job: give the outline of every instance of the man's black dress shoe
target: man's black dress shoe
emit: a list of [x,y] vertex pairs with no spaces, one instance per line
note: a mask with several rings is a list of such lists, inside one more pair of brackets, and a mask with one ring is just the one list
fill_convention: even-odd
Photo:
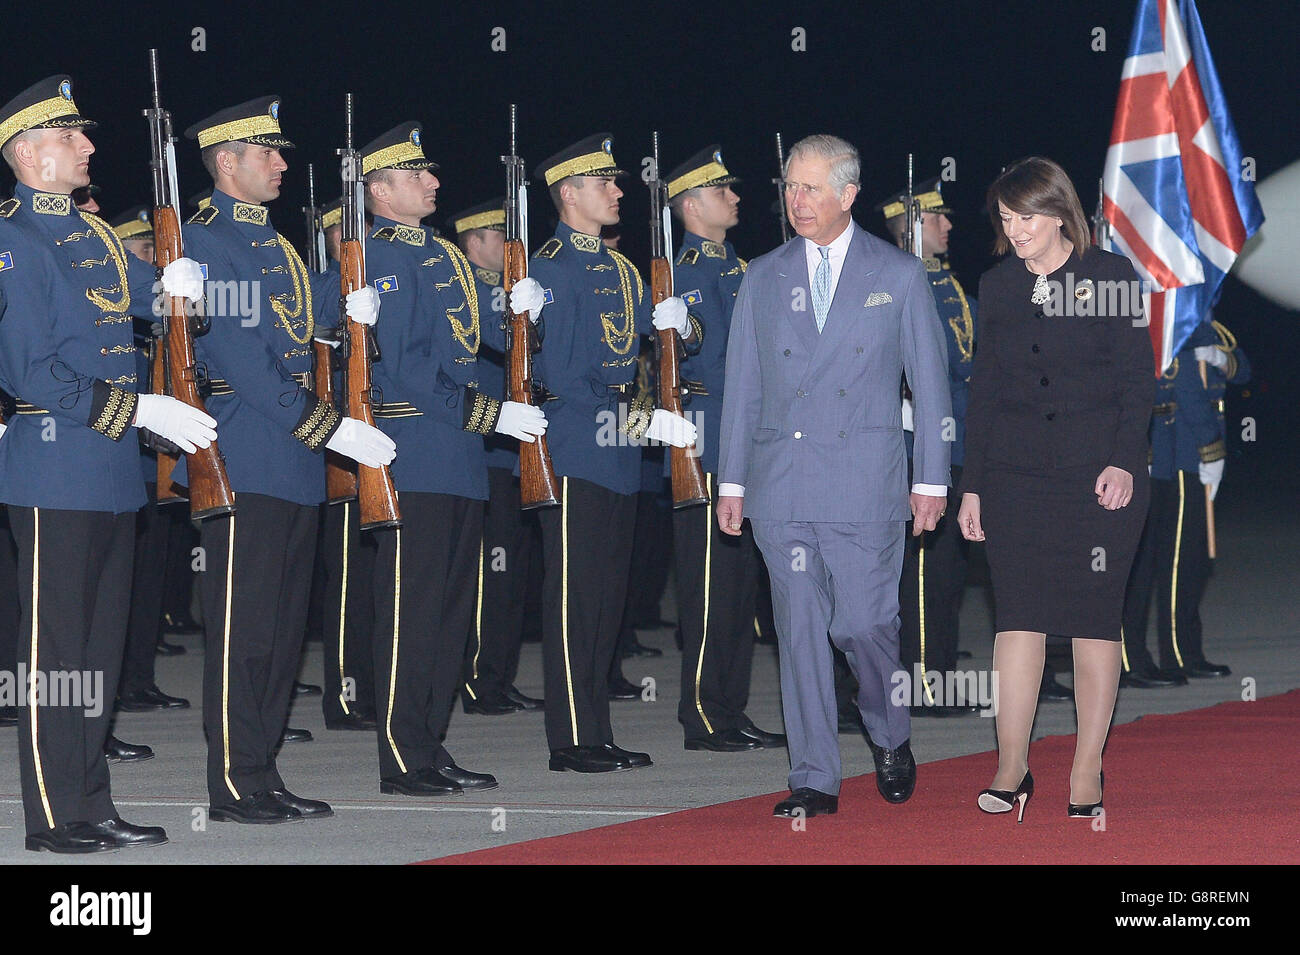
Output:
[[292,696],[304,696],[311,695],[315,696],[322,695],[323,691],[321,686],[313,684],[304,683],[295,681],[293,685]]
[[171,696],[164,693],[155,684],[145,689],[132,691],[121,694],[118,699],[117,708],[122,711],[129,712],[141,712],[177,708],[190,708],[190,703],[187,699]]
[[18,710],[16,706],[4,706],[0,708],[0,726],[17,726],[19,719]]
[[634,638],[622,654],[624,658],[637,657],[660,657],[663,655],[662,650],[655,647],[644,645]]
[[887,802],[898,803],[906,801],[913,793],[916,781],[916,764],[910,749],[910,739],[891,751],[870,743],[876,769],[876,781],[878,790]]
[[374,714],[367,714],[352,712],[336,719],[326,721],[326,729],[334,730],[374,731],[377,727],[377,720]]
[[504,697],[524,710],[540,710],[544,708],[544,700],[540,698],[534,698],[523,693],[514,686],[510,684],[504,692]]
[[244,824],[277,824],[302,820],[303,816],[300,811],[285,804],[269,791],[260,791],[228,804],[210,807],[208,815],[211,821],[226,821]]
[[550,751],[549,769],[553,771],[569,771],[581,773],[599,773],[625,771],[633,768],[630,762],[599,746],[573,746]]
[[1040,686],[1039,700],[1050,702],[1068,702],[1075,698],[1072,690],[1056,681],[1054,677],[1048,677]]
[[741,728],[739,732],[746,737],[757,741],[762,748],[786,748],[787,740],[785,735],[763,731],[750,722],[746,726]]
[[99,832],[87,822],[74,822],[25,836],[25,849],[32,851],[49,851],[62,854],[82,854],[115,850],[117,846],[114,841]]
[[305,818],[324,818],[333,816],[333,811],[327,802],[297,796],[286,789],[270,790],[270,795],[282,805],[298,811]]
[[128,823],[118,817],[90,825],[91,829],[112,843],[114,848],[124,848],[161,845],[169,842],[164,828],[157,826],[139,826]]
[[1185,665],[1182,672],[1188,677],[1197,678],[1209,678],[1222,677],[1232,675],[1229,666],[1210,663],[1205,660],[1201,660]]
[[482,694],[476,699],[471,699],[467,693],[461,697],[465,714],[478,715],[504,715],[520,711],[524,707],[513,702],[503,695]]
[[281,744],[293,742],[305,742],[314,740],[313,734],[308,730],[304,728],[298,728],[286,727],[283,732],[280,740]]
[[938,718],[957,717],[969,715],[979,712],[980,707],[972,705],[921,705],[909,707],[909,712],[912,717],[927,717]]
[[498,788],[498,780],[492,774],[472,772],[464,769],[453,762],[447,765],[436,767],[438,773],[467,791],[485,791]]
[[154,752],[151,747],[143,744],[130,744],[110,735],[104,746],[105,756],[109,762],[127,762],[147,760],[154,757]]
[[641,688],[620,675],[609,683],[608,696],[609,700],[636,700],[641,698]]
[[431,767],[425,767],[396,776],[382,778],[380,784],[380,793],[423,797],[462,795],[465,791],[460,784]]
[[202,627],[189,613],[164,613],[162,620],[162,633],[167,634],[183,635],[196,634],[202,632]]
[[720,752],[732,752],[749,751],[762,748],[760,742],[756,739],[746,735],[739,729],[729,729],[716,732],[706,736],[686,739],[684,745],[685,750]]
[[183,655],[187,652],[187,648],[182,645],[167,643],[161,636],[156,645],[156,654],[162,656],[176,656]]
[[1188,685],[1188,679],[1181,673],[1176,671],[1158,670],[1140,671],[1134,670],[1127,673],[1121,673],[1119,687],[1145,688],[1165,688]]
[[773,815],[779,817],[808,817],[835,814],[838,808],[838,797],[814,789],[801,787],[793,791],[790,796],[775,806]]
[[599,747],[606,752],[629,764],[632,768],[643,768],[653,765],[650,755],[646,753],[625,750],[612,742],[608,742]]

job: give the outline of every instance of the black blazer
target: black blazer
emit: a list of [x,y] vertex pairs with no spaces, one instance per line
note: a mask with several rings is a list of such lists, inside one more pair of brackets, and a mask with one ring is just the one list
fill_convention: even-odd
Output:
[[978,494],[989,470],[1006,468],[1047,472],[1065,468],[1112,465],[1135,475],[1147,464],[1148,428],[1155,394],[1154,357],[1141,302],[1139,281],[1128,259],[1091,246],[1047,276],[1055,295],[1046,306],[1030,303],[1036,276],[1013,254],[981,276],[979,296],[981,320],[970,384],[965,463],[961,491]]

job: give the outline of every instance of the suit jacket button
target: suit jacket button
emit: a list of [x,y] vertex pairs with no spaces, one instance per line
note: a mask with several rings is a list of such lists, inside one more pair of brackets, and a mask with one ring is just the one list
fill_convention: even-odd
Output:
[[1050,412],[1045,414],[1046,420],[1050,421],[1054,420],[1055,416],[1055,412]]
[[1045,387],[1049,385],[1049,379],[1045,376],[1040,378],[1040,385]]
[[793,435],[794,439],[800,439],[802,436],[802,432],[800,431],[795,431]]
[[842,430],[841,429],[838,434],[840,438],[845,438],[846,436],[846,432]]
[[801,389],[797,391],[797,397],[802,398],[807,396],[807,393]]
[[1040,346],[1035,342],[1031,347],[1031,351],[1036,354],[1040,352]]
[[838,390],[838,396],[842,397],[846,396],[846,390],[842,388]]
[[856,353],[860,354],[863,352],[863,348],[861,346],[857,346],[859,347],[856,347]]
[[784,350],[784,355],[788,358],[791,354],[791,352],[788,348]]

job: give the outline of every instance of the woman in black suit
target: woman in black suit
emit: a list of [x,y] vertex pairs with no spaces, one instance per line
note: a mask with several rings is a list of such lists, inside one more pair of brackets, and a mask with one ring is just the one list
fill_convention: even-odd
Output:
[[1147,432],[1155,389],[1153,354],[1143,314],[1138,279],[1128,259],[1093,247],[1078,195],[1065,172],[1051,160],[1031,156],[1008,167],[989,188],[988,203],[1000,253],[1015,252],[981,277],[981,335],[972,371],[959,526],[967,540],[985,540],[997,608],[994,659],[999,766],[991,787],[980,794],[979,806],[987,812],[1007,812],[1019,801],[1021,818],[1033,785],[1027,759],[1048,633],[1072,637],[1078,734],[1070,781],[1070,816],[1092,816],[1102,803],[1101,759],[1118,687],[1123,594],[1148,507]]

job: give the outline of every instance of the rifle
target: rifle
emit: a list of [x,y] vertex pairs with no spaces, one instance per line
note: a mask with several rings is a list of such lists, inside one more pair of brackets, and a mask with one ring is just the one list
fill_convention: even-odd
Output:
[[[179,215],[174,142],[169,112],[161,108],[157,49],[150,49],[153,109],[143,110],[150,130],[154,206],[153,216],[157,276],[160,284],[163,268],[184,255]],[[153,367],[155,374],[153,389],[157,394],[166,386],[176,398],[205,413],[206,409],[198,389],[192,328],[183,297],[168,296],[168,304],[161,314],[165,336],[156,343]],[[191,518],[196,521],[234,512],[235,500],[216,440],[208,446],[186,454]],[[171,469],[177,460],[159,452],[159,500],[171,487]]]
[[[651,198],[651,303],[657,305],[673,294],[673,274],[670,256],[672,236],[671,218],[667,200],[667,184],[659,172],[659,136],[656,130],[652,135],[654,178],[648,181]],[[658,372],[658,407],[680,417],[683,413],[682,398],[687,392],[680,375],[680,364],[685,356],[680,336],[672,328],[655,331],[655,347]],[[668,449],[674,509],[708,503],[709,495],[698,453],[694,445],[683,448],[669,445]]]
[[[510,154],[501,157],[507,169],[507,185],[505,201],[505,236],[503,286],[507,296],[517,282],[527,277],[527,188],[523,159],[517,155],[517,123],[516,104],[510,104]],[[507,386],[510,400],[531,405],[537,404],[539,396],[534,394],[533,355],[539,348],[536,332],[527,314],[517,314],[510,310],[507,297],[505,321],[507,366]],[[521,508],[529,509],[560,504],[559,488],[545,435],[539,435],[533,443],[519,443]]]
[[913,175],[913,154],[908,153],[907,163],[906,227],[904,234],[904,251],[919,257],[923,257],[919,200],[914,196]]
[[[349,294],[366,286],[365,263],[364,185],[361,174],[361,154],[353,147],[353,98],[350,92],[346,94],[346,147],[337,151],[341,158],[342,206],[340,261],[340,315],[346,331],[341,348],[347,348],[345,390],[347,415],[373,427],[371,363],[377,354],[371,327],[347,319],[344,299]],[[388,466],[372,467],[356,464],[360,526],[362,530],[399,527],[401,520],[396,490]]]
[[1105,215],[1104,206],[1104,179],[1099,179],[1099,195],[1094,217],[1094,243],[1102,249],[1110,250],[1111,246],[1110,239],[1110,225]]
[[[357,476],[354,462],[326,448],[324,452],[326,462],[327,502],[332,504],[357,499]],[[316,204],[313,164],[307,163],[309,205],[303,209],[306,219],[308,243],[308,267],[314,272],[325,272],[326,262],[324,238],[320,209]],[[316,397],[326,401],[342,412],[333,386],[334,348],[314,339],[314,372],[313,383]],[[341,351],[344,347],[342,343],[345,336],[339,335]]]
[[784,202],[785,188],[784,180],[785,168],[785,158],[781,135],[778,131],[776,135],[776,142],[778,161],[778,176],[771,180],[776,187],[778,196],[777,209],[783,243],[788,242],[790,238],[790,228]]

